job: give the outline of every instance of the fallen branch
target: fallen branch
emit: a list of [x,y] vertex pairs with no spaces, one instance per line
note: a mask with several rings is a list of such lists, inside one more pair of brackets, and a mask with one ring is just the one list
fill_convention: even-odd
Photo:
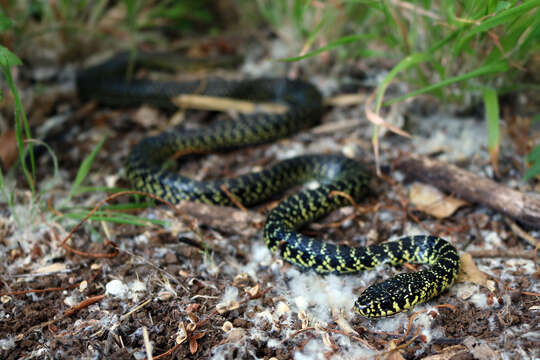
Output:
[[406,155],[397,160],[397,168],[411,177],[433,185],[454,195],[470,202],[474,202],[485,205],[522,223],[540,230],[540,195],[532,193],[523,193],[500,184],[484,177],[479,176],[450,164],[417,155]]

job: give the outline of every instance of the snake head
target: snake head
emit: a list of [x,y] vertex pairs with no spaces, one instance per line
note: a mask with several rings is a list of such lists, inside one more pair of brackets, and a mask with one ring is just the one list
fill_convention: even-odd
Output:
[[418,303],[427,301],[434,295],[429,285],[430,283],[426,277],[429,277],[424,270],[416,273],[405,273],[399,274],[395,277],[368,287],[357,299],[354,306],[354,310],[359,314],[365,317],[375,317],[390,316],[409,309]]

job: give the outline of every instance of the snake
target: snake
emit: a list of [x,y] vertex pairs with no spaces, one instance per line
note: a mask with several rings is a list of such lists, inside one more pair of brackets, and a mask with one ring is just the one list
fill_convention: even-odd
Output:
[[[234,81],[216,78],[188,81],[159,81],[135,78],[125,79],[127,63],[148,65],[160,55],[137,53],[136,59],[125,53],[80,71],[77,77],[78,92],[83,99],[94,99],[106,105],[117,106],[138,106],[142,103],[168,108],[175,108],[170,99],[177,94],[196,94],[234,98],[239,100],[274,102],[285,105],[288,109],[283,113],[259,112],[241,116],[237,119],[221,120],[201,129],[175,129],[144,138],[133,147],[127,156],[126,169],[127,176],[135,189],[153,194],[175,204],[185,200],[225,206],[253,206],[277,197],[292,188],[301,188],[269,211],[263,229],[264,242],[272,252],[277,252],[286,261],[306,270],[312,270],[320,274],[349,274],[370,269],[383,264],[397,266],[405,263],[428,265],[421,271],[402,273],[366,288],[354,302],[353,310],[364,317],[373,318],[388,316],[407,310],[440,294],[452,285],[458,275],[460,260],[456,248],[448,241],[440,237],[429,235],[406,236],[394,241],[357,247],[335,244],[302,233],[302,228],[337,209],[365,198],[369,190],[370,174],[362,163],[342,155],[310,154],[285,159],[260,171],[229,178],[199,181],[170,170],[163,165],[166,160],[179,154],[198,154],[223,151],[275,141],[313,126],[319,122],[324,111],[322,96],[318,89],[308,81],[269,77]],[[318,187],[301,186],[309,182],[316,183]]]

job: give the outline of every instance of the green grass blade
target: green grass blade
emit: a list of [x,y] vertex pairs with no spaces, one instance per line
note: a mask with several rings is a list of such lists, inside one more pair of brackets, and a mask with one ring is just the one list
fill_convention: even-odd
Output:
[[538,144],[529,154],[526,158],[526,161],[529,162],[540,161],[540,144]]
[[304,49],[309,49],[316,38],[317,34],[318,34],[325,24],[327,20],[327,16],[323,16],[323,17],[320,22],[316,25],[314,29],[310,34],[307,39],[304,45]]
[[508,70],[508,64],[503,60],[499,61],[485,65],[479,68],[468,73],[446,79],[440,82],[414,91],[407,94],[388,101],[383,104],[386,106],[391,105],[395,103],[400,102],[408,98],[416,96],[425,93],[431,92],[449,85],[467,80],[473,78],[496,73],[500,73],[504,72]]
[[0,46],[0,65],[3,69],[4,67],[17,66],[22,65],[21,61],[15,54],[10,51],[5,47],[1,45]]
[[529,168],[525,174],[523,179],[525,182],[532,178],[538,174],[540,174],[540,144],[538,144],[529,154],[526,158],[527,162],[531,163],[531,167]]
[[464,29],[460,28],[456,30],[455,30],[443,39],[439,41],[432,46],[428,52],[432,54],[435,53],[441,49],[441,48],[455,39],[463,30]]
[[376,101],[376,112],[379,112],[384,94],[385,91],[395,76],[402,71],[407,69],[420,63],[431,60],[431,56],[429,54],[421,53],[416,53],[408,56],[399,62],[385,77],[382,82],[379,86],[377,90]]
[[528,11],[540,6],[540,0],[533,0],[527,1],[513,8],[509,8],[500,12],[496,15],[489,18],[476,27],[470,30],[469,34],[465,35],[465,38],[469,37],[469,38],[476,34],[486,31],[494,27],[510,21],[518,16],[525,15]]
[[96,186],[79,186],[78,188],[74,190],[73,195],[78,195],[86,193],[104,192],[113,193],[126,191],[133,190],[131,189],[118,187]]
[[75,179],[73,183],[69,194],[66,201],[69,201],[73,195],[77,192],[81,184],[88,174],[94,161],[97,154],[101,148],[107,137],[104,137],[95,147],[92,151],[83,161],[78,171]]
[[537,159],[537,161],[533,162],[532,166],[528,169],[524,176],[523,181],[525,182],[529,180],[539,174],[540,174],[540,159]]
[[12,77],[11,72],[11,66],[16,66],[22,64],[22,63],[18,57],[6,48],[0,45],[0,67],[13,95],[15,103],[15,128],[16,140],[19,152],[19,157],[25,176],[33,194],[35,193],[35,162],[32,143],[28,144],[31,166],[31,173],[28,169],[25,159],[24,151],[25,147],[23,136],[23,128],[27,138],[30,139],[31,135],[28,122],[19,94]]
[[7,202],[8,198],[8,197],[5,191],[5,187],[3,174],[2,167],[0,167],[0,191],[6,200]]
[[[155,205],[154,201],[144,201],[146,202],[141,202],[114,204],[109,204],[103,205],[100,209],[103,211],[125,211],[142,210]],[[71,207],[67,208],[64,208],[61,210],[67,213],[82,208],[80,207]],[[81,207],[88,210],[92,210],[94,206],[85,206]]]
[[346,36],[332,42],[325,46],[301,56],[277,59],[280,61],[289,62],[293,62],[301,60],[312,57],[324,52],[343,45],[346,44],[358,41],[364,38],[364,35],[354,35],[350,36]]
[[[114,213],[103,211],[97,211],[88,219],[95,221],[104,221],[114,223],[125,224],[139,226],[147,226],[151,225],[166,226],[169,224],[167,221],[156,219],[152,219],[144,218],[128,214],[122,213]],[[62,215],[63,218],[67,218],[79,221],[85,218],[89,214],[86,212],[70,212]]]
[[519,16],[524,15],[529,11],[540,6],[540,0],[530,0],[532,1],[527,1],[515,7],[504,10],[482,22],[481,24],[473,28],[466,34],[458,40],[454,49],[454,56],[460,53],[465,45],[469,42],[474,35],[484,32],[502,24],[512,21]]
[[149,207],[155,206],[155,203],[152,201],[144,201],[146,202],[134,203],[115,204],[105,205],[101,208],[104,210],[124,211],[139,210],[145,209]]
[[491,155],[492,163],[495,167],[498,157],[499,148],[500,140],[499,117],[499,106],[497,94],[496,90],[491,88],[487,88],[483,90],[483,97],[486,113],[486,117],[488,129],[488,147],[490,155]]
[[48,144],[44,142],[39,140],[31,139],[29,142],[45,147],[45,148],[49,154],[53,163],[53,177],[57,178],[59,173],[59,169],[58,160],[56,155],[53,150]]

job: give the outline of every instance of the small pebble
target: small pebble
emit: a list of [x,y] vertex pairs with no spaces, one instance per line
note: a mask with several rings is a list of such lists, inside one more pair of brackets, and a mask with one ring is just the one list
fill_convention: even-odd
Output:
[[115,297],[124,298],[127,294],[129,289],[128,288],[122,281],[118,280],[115,279],[106,284],[106,293]]

